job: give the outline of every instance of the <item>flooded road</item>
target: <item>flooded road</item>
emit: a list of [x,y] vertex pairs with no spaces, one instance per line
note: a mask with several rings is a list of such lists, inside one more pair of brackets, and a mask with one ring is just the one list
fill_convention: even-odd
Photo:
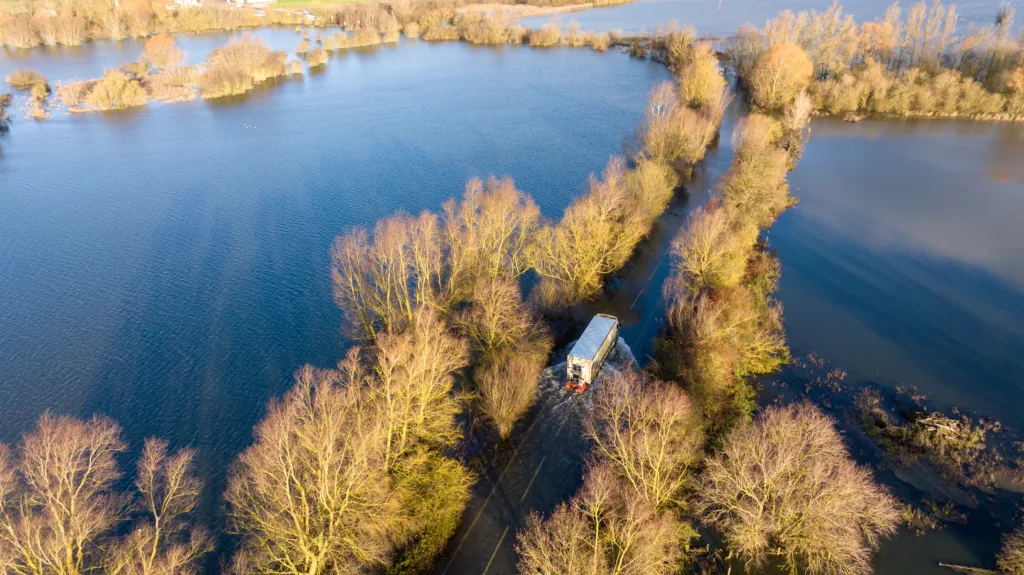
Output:
[[[559,503],[570,498],[582,485],[583,465],[590,444],[583,436],[583,417],[601,386],[593,386],[580,396],[564,391],[565,363],[549,368],[547,376],[541,383],[537,404],[517,427],[516,432],[493,453],[488,454],[482,478],[477,485],[459,528],[433,573],[437,575],[484,573],[488,575],[515,575],[515,537],[532,511],[548,516]],[[609,288],[597,301],[577,306],[572,313],[581,328],[598,312],[618,317],[621,323],[617,355],[608,362],[621,369],[630,364],[646,365],[654,339],[662,325],[664,306],[661,287],[671,270],[670,243],[684,224],[691,209],[705,202],[715,181],[727,171],[732,158],[732,133],[746,108],[736,100],[726,112],[718,142],[712,145],[705,160],[696,170],[694,176],[677,194],[666,213],[659,219],[650,237],[641,243],[630,261],[613,279]]]

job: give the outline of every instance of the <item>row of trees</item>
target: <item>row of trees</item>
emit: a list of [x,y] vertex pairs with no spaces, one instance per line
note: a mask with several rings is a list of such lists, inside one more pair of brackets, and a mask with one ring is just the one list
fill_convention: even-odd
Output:
[[[453,391],[454,375],[466,366],[470,352],[466,341],[452,334],[425,309],[405,333],[381,337],[371,349],[353,349],[336,369],[321,370],[306,366],[297,373],[295,387],[271,406],[254,431],[255,441],[232,466],[226,497],[231,528],[241,541],[230,563],[230,572],[308,575],[375,571],[389,565],[393,573],[414,573],[426,567],[456,529],[474,478],[463,465],[445,454],[460,435],[454,420],[461,408],[461,397]],[[134,491],[117,490],[121,475],[115,457],[126,449],[117,424],[99,416],[87,421],[45,414],[14,452],[0,447],[0,568],[4,573],[79,575],[96,571],[112,575],[179,575],[197,572],[197,561],[212,549],[212,538],[191,519],[202,486],[193,474],[193,450],[168,453],[166,443],[148,439],[138,462]]]
[[[899,522],[895,500],[874,482],[869,471],[854,464],[830,418],[810,404],[767,408],[752,422],[748,417],[754,406],[748,376],[771,372],[787,360],[780,305],[772,299],[779,267],[759,241],[760,232],[792,203],[785,176],[798,151],[811,109],[804,95],[791,102],[781,121],[755,113],[744,120],[737,131],[734,162],[707,205],[695,210],[673,244],[674,271],[666,285],[668,324],[659,344],[659,362],[651,369],[679,382],[678,386],[630,372],[616,376],[595,391],[594,408],[586,419],[586,433],[593,443],[582,490],[546,519],[534,515],[519,535],[520,573],[665,574],[678,572],[698,521],[718,530],[729,553],[755,568],[773,560],[791,570],[819,574],[869,574],[871,554],[882,538],[894,533]],[[671,64],[673,51],[670,42],[666,50]]]
[[[440,28],[466,29],[481,18],[462,14],[456,9],[472,2],[465,0],[400,0],[388,3],[369,2],[331,7],[311,6],[309,10],[316,16],[316,21],[309,21],[303,13],[277,10],[258,13],[254,10],[224,6],[211,6],[169,9],[164,2],[153,2],[149,0],[126,0],[118,3],[105,0],[20,0],[6,5],[0,12],[0,44],[18,48],[29,48],[40,45],[79,45],[89,40],[119,40],[132,37],[144,37],[159,33],[174,34],[261,27],[309,25],[328,28],[339,27],[352,31],[370,29],[380,34],[396,36],[401,29],[413,37],[419,31],[433,27],[436,34],[444,35]],[[530,4],[545,6],[579,3],[575,0],[533,0]],[[628,0],[606,1],[594,4],[620,3]]]
[[545,520],[534,513],[518,536],[519,570],[523,575],[569,573],[598,575],[654,575],[676,573],[687,560],[686,549],[696,533],[691,521],[698,519],[722,534],[726,548],[750,567],[760,567],[772,559],[791,570],[817,574],[870,574],[872,552],[883,538],[893,534],[900,520],[895,500],[872,479],[870,471],[855,464],[830,418],[809,404],[768,408],[754,421],[742,423],[723,439],[721,450],[706,459],[701,413],[681,388],[634,373],[625,373],[608,379],[596,393],[594,408],[587,416],[586,431],[593,444],[582,489]]
[[407,330],[421,309],[431,310],[471,342],[473,371],[483,413],[492,419],[503,437],[507,437],[516,419],[532,405],[538,376],[546,364],[552,341],[545,328],[523,301],[517,279],[528,270],[528,249],[541,223],[540,210],[529,196],[516,189],[511,179],[490,178],[486,181],[471,180],[461,201],[449,200],[440,215],[426,212],[415,218],[401,213],[378,222],[372,233],[356,227],[335,240],[331,253],[335,300],[344,312],[349,333],[356,339],[371,341]]
[[[697,109],[683,104],[672,82],[655,88],[639,139],[643,148],[630,159],[612,158],[600,179],[591,178],[588,193],[574,200],[558,223],[544,221],[536,204],[509,179],[471,180],[461,201],[448,200],[440,214],[425,212],[417,217],[399,214],[378,222],[372,232],[357,227],[337,239],[332,250],[334,293],[353,337],[368,341],[405,330],[418,309],[431,309],[473,344],[473,375],[484,412],[495,422],[502,436],[507,436],[515,420],[532,405],[536,379],[550,352],[551,339],[531,308],[557,310],[598,295],[605,277],[622,267],[668,205],[678,181],[675,168],[687,168],[703,157],[720,120],[725,84],[716,62],[713,69],[706,63],[715,56],[705,47],[693,46],[691,61],[704,75],[683,76],[683,86],[693,79],[687,98]],[[518,278],[531,268],[541,277],[527,306],[519,292]]]
[[255,443],[242,453],[233,468],[226,496],[233,530],[242,540],[233,562],[233,572],[312,574],[367,572],[389,566],[394,573],[416,572],[426,567],[455,531],[474,478],[462,464],[446,454],[460,435],[455,420],[462,407],[461,397],[453,390],[456,375],[469,363],[469,343],[449,332],[430,310],[421,309],[403,333],[382,335],[367,350],[353,349],[335,370],[319,370],[308,366],[298,373],[295,386],[282,400],[271,405],[264,420],[255,429]]
[[771,297],[778,279],[779,267],[760,241],[760,230],[769,226],[794,200],[789,196],[786,175],[792,158],[786,148],[797,150],[809,109],[792,106],[784,124],[767,116],[752,114],[741,122],[735,137],[735,159],[708,204],[694,210],[672,245],[674,268],[663,289],[668,303],[666,330],[658,345],[658,368],[664,377],[683,380],[713,426],[724,429],[753,410],[753,390],[746,380],[748,376],[770,373],[789,360],[781,322],[781,305]]
[[117,489],[121,474],[115,457],[126,449],[119,427],[110,420],[99,416],[88,421],[46,414],[39,419],[36,429],[24,435],[16,451],[0,445],[0,571],[28,575],[78,575],[91,572],[132,575],[194,574],[197,559],[212,549],[212,539],[192,521],[191,517],[201,488],[193,473],[194,452],[188,449],[168,454],[166,442],[147,440],[139,460],[133,490],[127,492]]
[[992,26],[958,33],[956,8],[936,0],[929,6],[923,1],[911,7],[904,20],[898,4],[891,5],[882,19],[857,25],[836,3],[826,13],[785,11],[768,23],[763,31],[744,27],[727,43],[726,53],[733,59],[757,106],[770,110],[782,109],[806,88],[816,110],[829,114],[866,113],[984,117],[1024,115],[1024,38],[1015,39],[1011,35],[1015,10],[1008,4],[1001,7]]
[[[161,34],[148,39],[140,61],[114,69],[107,70],[102,78],[58,84],[55,91],[56,97],[70,113],[124,109],[143,106],[151,99],[166,101],[184,101],[193,99],[200,95],[205,98],[216,98],[245,93],[258,84],[282,75],[301,73],[302,67],[296,60],[286,64],[286,52],[272,52],[263,41],[249,36],[211,51],[203,66],[184,66],[181,61],[181,51],[176,47],[172,37]],[[30,85],[32,93],[38,106],[42,106],[51,92],[44,79],[31,69],[12,72],[7,82],[23,89],[30,78],[41,78]]]

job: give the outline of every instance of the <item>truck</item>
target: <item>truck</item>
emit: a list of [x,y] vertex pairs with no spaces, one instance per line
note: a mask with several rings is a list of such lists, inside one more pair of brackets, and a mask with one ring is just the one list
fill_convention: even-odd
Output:
[[587,388],[597,377],[605,360],[617,342],[619,327],[619,322],[616,317],[603,314],[597,314],[592,319],[577,342],[573,346],[567,357],[567,372],[566,389],[578,393],[583,393]]

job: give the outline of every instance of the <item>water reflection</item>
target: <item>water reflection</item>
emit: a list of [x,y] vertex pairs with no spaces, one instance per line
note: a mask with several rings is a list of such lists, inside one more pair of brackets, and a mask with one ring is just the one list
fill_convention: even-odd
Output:
[[815,122],[813,139],[791,180],[801,204],[782,216],[772,231],[771,244],[777,249],[783,265],[780,295],[785,306],[788,337],[797,352],[817,352],[857,378],[917,386],[939,405],[993,416],[1019,429],[1024,429],[1024,295],[1024,196],[1020,175],[1021,141],[1020,126],[964,122],[860,123]]
[[[328,367],[344,356],[339,313],[330,296],[328,249],[334,236],[351,225],[368,225],[396,211],[437,210],[448,196],[460,195],[469,176],[510,175],[550,215],[557,216],[592,172],[599,172],[641,120],[648,91],[669,76],[664,66],[586,50],[535,51],[521,46],[486,49],[421,42],[369,51],[352,51],[330,61],[324,73],[256,90],[243,102],[194,102],[154,106],[129,114],[58,115],[45,122],[19,122],[3,138],[0,183],[0,441],[14,441],[46,409],[83,416],[102,411],[121,422],[133,450],[153,435],[198,448],[201,474],[210,481],[202,512],[212,526],[219,513],[225,470],[232,457],[251,440],[251,430],[269,399],[287,390],[293,372],[305,362]],[[292,46],[298,36],[290,31],[284,38]]]

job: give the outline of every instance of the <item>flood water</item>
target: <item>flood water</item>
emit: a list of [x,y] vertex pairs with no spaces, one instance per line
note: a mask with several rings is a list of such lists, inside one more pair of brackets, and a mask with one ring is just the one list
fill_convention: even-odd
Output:
[[[812,353],[846,372],[853,391],[866,384],[917,387],[932,407],[948,411],[957,408],[972,418],[997,418],[1018,439],[1024,436],[1024,229],[1024,125],[974,122],[814,122],[811,140],[790,181],[800,204],[782,215],[769,234],[782,265],[779,296],[783,303],[787,336],[795,357]],[[992,568],[1001,533],[1010,530],[1020,495],[985,496],[964,525],[952,523],[921,538],[907,531],[883,545],[875,561],[877,573],[944,573],[937,561]],[[886,472],[880,475],[912,504],[922,497],[944,502],[942,492],[916,491]]]
[[[520,21],[528,27],[536,28],[551,22],[563,25],[574,20],[580,23],[582,28],[603,31],[619,30],[627,34],[643,31],[652,32],[673,22],[694,27],[700,35],[720,36],[731,34],[744,24],[752,24],[759,28],[763,27],[766,20],[773,18],[782,10],[815,10],[821,12],[829,8],[835,0],[638,0],[631,3],[583,11],[525,18]],[[1000,0],[967,0],[956,3],[960,27],[991,25],[1001,4]],[[870,21],[882,17],[891,0],[841,0],[844,13],[851,14],[859,21]],[[911,3],[904,1],[902,7],[905,13]],[[1020,13],[1020,1],[1010,3],[1016,5]]]
[[[42,123],[19,119],[0,144],[0,440],[14,442],[45,409],[82,416],[102,412],[121,422],[133,451],[150,435],[199,449],[200,474],[211,482],[205,500],[205,516],[215,522],[227,464],[246,445],[267,401],[288,389],[293,372],[306,362],[329,367],[342,358],[346,344],[339,331],[341,319],[330,294],[328,250],[332,239],[350,225],[368,226],[392,212],[438,209],[446,198],[460,195],[468,177],[507,174],[536,199],[545,214],[556,219],[592,172],[599,172],[639,125],[651,86],[670,77],[661,65],[583,49],[477,48],[455,43],[434,45],[421,42],[335,56],[325,72],[263,88],[241,102],[171,104],[123,114],[57,115]],[[298,41],[294,31],[277,31],[288,44]]]
[[[247,443],[267,401],[287,390],[293,371],[306,362],[328,367],[344,355],[340,315],[330,299],[328,246],[346,226],[367,225],[398,210],[438,209],[444,199],[460,194],[468,176],[510,175],[554,219],[638,126],[650,86],[669,77],[663,67],[615,53],[407,42],[335,55],[324,72],[266,86],[238,102],[158,105],[130,113],[54,117],[41,123],[19,118],[0,146],[0,441],[14,442],[45,409],[82,416],[102,412],[120,421],[134,453],[148,435],[199,449],[200,472],[208,482],[203,519],[216,528],[226,466]],[[789,340],[796,356],[813,352],[849,372],[852,381],[918,386],[937,405],[995,417],[1018,432],[1024,431],[1024,229],[1024,133],[1019,126],[963,122],[863,122],[855,125],[820,121],[790,182],[801,203],[781,217],[769,237],[784,266],[780,288]],[[578,418],[550,393],[487,466],[463,524],[438,567],[440,573],[514,573],[514,535],[530,510],[549,511],[578,487],[582,457]],[[737,109],[732,110],[708,159],[601,301],[579,312],[610,311],[623,319],[622,340],[643,364],[661,320],[661,285],[669,270],[667,247],[688,213],[728,167]],[[748,8],[653,0],[572,15],[589,28],[651,29],[674,18],[708,33],[728,32],[744,21],[759,22],[783,8],[825,8],[760,2]],[[993,546],[953,527],[918,540],[909,534],[885,544],[876,563],[880,574],[930,573],[938,559],[990,567]],[[94,77],[139,55],[139,42],[0,55],[0,76],[17,67],[34,66],[54,80]],[[180,38],[189,62],[197,62],[234,33]],[[291,50],[300,38],[293,30],[256,31],[276,49]],[[885,9],[881,2],[848,7],[871,18]],[[997,7],[986,3],[961,7],[980,18]]]

